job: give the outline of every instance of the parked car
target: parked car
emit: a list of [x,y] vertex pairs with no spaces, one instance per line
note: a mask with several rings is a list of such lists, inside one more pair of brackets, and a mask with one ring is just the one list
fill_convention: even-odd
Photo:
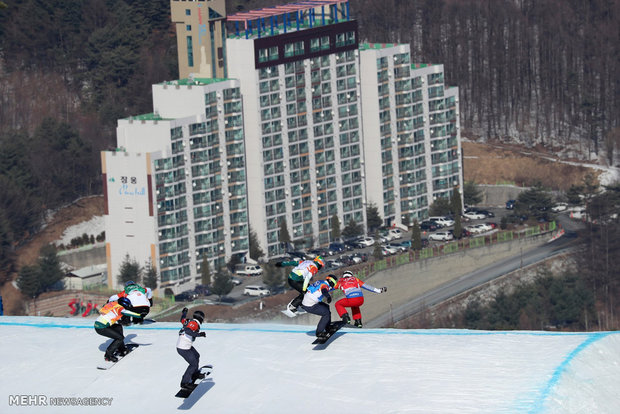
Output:
[[236,275],[245,276],[258,276],[262,275],[263,271],[261,267],[258,265],[244,264],[240,264],[235,266],[235,273]]
[[454,220],[450,219],[446,217],[437,216],[435,217],[429,217],[429,220],[434,222],[442,226],[443,227],[448,227],[454,225]]
[[209,287],[205,285],[200,284],[195,287],[194,292],[198,295],[209,296],[211,293]]
[[192,291],[186,291],[174,296],[176,302],[189,302],[194,300],[198,298],[198,294],[196,292]]
[[244,290],[243,294],[246,296],[256,296],[260,297],[267,296],[270,294],[270,290],[267,288],[263,286],[255,285],[249,285],[244,288]]
[[567,210],[568,206],[567,203],[559,203],[552,207],[552,211],[558,213],[556,212],[561,212]]
[[429,240],[438,241],[449,241],[454,239],[454,237],[452,233],[448,231],[437,231],[439,232],[432,233],[428,236]]
[[515,206],[516,200],[512,199],[506,202],[506,209],[513,210]]
[[362,237],[358,239],[357,240],[358,245],[362,246],[363,247],[369,247],[374,245],[375,241],[373,238],[369,237]]
[[486,215],[481,213],[473,210],[468,212],[463,213],[463,216],[472,220],[478,220],[485,219],[486,217]]
[[345,245],[342,243],[331,243],[329,246],[329,250],[334,252],[335,254],[339,254],[344,252],[346,249]]
[[401,229],[397,228],[392,228],[388,230],[388,235],[392,236],[392,239],[398,239],[402,237],[403,237],[404,233]]
[[232,276],[231,281],[234,284],[232,285],[238,286],[242,284],[242,281],[240,279],[233,277]]
[[487,218],[491,218],[495,217],[495,214],[492,212],[488,210],[481,209],[477,209],[479,210],[475,210],[479,213],[484,214]]
[[433,231],[438,230],[441,226],[434,222],[429,220],[425,220],[427,221],[422,221],[420,224],[420,229],[426,231]]
[[399,252],[399,248],[391,246],[392,245],[387,244],[383,244],[381,247],[384,253],[384,257],[386,255],[393,255],[398,253]]
[[[397,254],[399,252],[404,252],[409,248],[405,246],[404,246],[400,243],[396,243],[392,242],[393,243],[389,243],[385,246],[387,247],[395,249],[396,249]],[[410,241],[409,244],[410,246]]]

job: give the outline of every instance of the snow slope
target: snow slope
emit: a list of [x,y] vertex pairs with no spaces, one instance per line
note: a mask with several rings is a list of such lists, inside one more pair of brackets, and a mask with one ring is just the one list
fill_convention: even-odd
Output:
[[[207,337],[197,339],[195,346],[201,354],[201,364],[212,363],[215,367],[210,381],[204,382],[187,401],[174,397],[187,363],[174,351],[179,323],[160,323],[125,328],[126,341],[141,344],[139,349],[108,371],[96,370],[109,340],[96,334],[90,320],[64,318],[0,317],[0,354],[4,356],[0,369],[0,412],[75,413],[91,412],[166,413],[189,409],[212,413],[551,413],[616,413],[620,404],[617,386],[620,382],[620,332],[566,334],[543,332],[499,332],[451,330],[342,329],[326,350],[314,350],[312,344],[314,327],[270,324],[205,324]],[[70,406],[58,406],[60,398],[76,398]],[[85,407],[75,404],[79,402],[110,404]],[[39,406],[17,404],[40,402]]]

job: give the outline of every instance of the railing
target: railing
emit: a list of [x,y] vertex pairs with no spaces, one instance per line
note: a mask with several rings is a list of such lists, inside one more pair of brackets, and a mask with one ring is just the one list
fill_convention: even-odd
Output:
[[510,241],[529,238],[545,233],[551,232],[557,230],[557,225],[555,221],[548,223],[542,223],[532,227],[519,231],[512,230],[500,231],[487,235],[460,240],[422,249],[417,251],[413,250],[379,260],[374,260],[370,256],[368,262],[362,263],[346,269],[351,271],[358,277],[362,279],[366,279],[376,272],[391,268],[405,264],[454,253],[468,249],[477,248]]

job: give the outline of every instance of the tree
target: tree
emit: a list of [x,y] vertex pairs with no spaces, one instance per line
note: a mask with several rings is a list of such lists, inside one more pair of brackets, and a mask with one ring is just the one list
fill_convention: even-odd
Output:
[[152,265],[150,258],[145,265],[146,273],[144,277],[144,285],[152,290],[157,289],[158,285],[158,276],[156,267]]
[[412,227],[412,231],[411,248],[415,250],[421,250],[422,246],[421,232],[420,227],[417,220],[414,220],[414,223]]
[[374,233],[376,229],[377,229],[383,225],[383,220],[380,215],[377,206],[371,202],[368,206],[366,210],[367,218],[367,225],[368,233],[370,234]]
[[461,219],[462,207],[460,193],[457,186],[455,187],[452,194],[450,201],[451,206],[451,210],[454,216],[454,221],[455,221],[454,225],[453,234],[455,238],[460,239],[462,236],[462,223]]
[[520,193],[518,197],[518,201],[515,206],[515,212],[519,215],[526,215],[534,217],[548,219],[548,212],[552,206],[552,200],[549,194],[543,189],[542,185],[538,184],[533,187]]
[[17,286],[24,295],[30,298],[36,298],[39,294],[43,292],[39,268],[36,266],[24,266],[19,270],[18,278],[16,282]]
[[234,286],[230,277],[224,269],[218,269],[213,279],[213,282],[211,288],[212,293],[218,296],[218,300],[221,302],[223,296],[224,296],[231,292]]
[[373,257],[377,260],[381,260],[383,257],[383,250],[379,242],[377,241],[376,240],[373,246]]
[[280,288],[284,285],[285,274],[286,270],[284,268],[280,268],[276,267],[272,264],[266,264],[263,268],[264,271],[263,276],[263,283],[270,288],[271,292]]
[[429,216],[445,216],[449,214],[451,210],[450,199],[443,197],[439,197],[430,205],[429,210]]
[[279,240],[283,249],[286,250],[288,249],[291,241],[290,235],[288,231],[286,219],[285,217],[280,217],[279,220]]
[[56,249],[54,245],[49,244],[42,247],[39,253],[40,255],[37,261],[37,267],[38,265],[41,281],[41,285],[44,291],[45,291],[57,284],[64,278],[64,273],[62,269],[58,258]]
[[482,193],[479,189],[474,181],[466,181],[464,185],[464,192],[463,196],[465,205],[470,206],[474,206],[480,203],[483,198]]
[[206,253],[203,253],[201,267],[201,284],[205,286],[209,286],[211,283],[211,275],[209,263],[208,258]]
[[235,269],[238,264],[241,264],[241,257],[237,254],[233,254],[230,259],[227,265],[228,268],[231,273],[234,273]]
[[341,235],[340,222],[338,217],[337,214],[334,214],[331,219],[331,239],[332,241],[336,239],[340,238]]
[[124,286],[128,281],[132,281],[137,283],[141,283],[141,278],[142,270],[140,266],[135,259],[130,258],[129,254],[126,254],[122,263],[119,270],[119,274],[117,279],[119,284]]
[[260,246],[257,234],[250,225],[249,232],[249,255],[251,259],[257,260],[264,255],[264,253]]
[[350,220],[343,230],[342,235],[346,238],[353,238],[359,236],[363,234],[363,227],[356,222],[355,220],[351,219]]

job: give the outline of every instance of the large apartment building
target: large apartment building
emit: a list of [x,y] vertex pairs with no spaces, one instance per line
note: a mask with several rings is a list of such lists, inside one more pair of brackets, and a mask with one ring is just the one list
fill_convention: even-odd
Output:
[[126,256],[144,266],[148,264],[156,266],[160,279],[160,287],[178,292],[193,286],[199,279],[202,262],[206,257],[213,269],[222,266],[232,254],[248,251],[248,212],[242,104],[238,80],[196,79],[160,83],[153,86],[154,113],[118,120],[116,151],[102,151],[102,166],[106,204],[105,220],[109,286],[117,286],[116,276]]
[[420,221],[428,217],[428,207],[439,198],[450,198],[455,187],[459,188],[462,196],[462,169],[458,100],[458,88],[445,88],[443,65],[412,64],[409,45],[379,44],[360,44],[362,95],[362,113],[365,151],[364,156],[367,196],[368,202],[376,205],[386,225],[409,225],[415,220]]
[[[336,217],[343,228],[351,220],[365,227],[367,207],[376,206],[386,225],[405,225],[428,217],[428,206],[439,197],[449,197],[454,187],[462,187],[457,88],[445,88],[443,66],[412,64],[409,45],[360,44],[357,22],[351,18],[347,0],[313,0],[225,16],[223,1],[171,1],[172,17],[178,31],[180,79],[153,85],[153,113],[118,121],[118,150],[102,152],[107,205],[106,227],[109,286],[115,285],[120,265],[125,258],[155,265],[161,277],[161,287],[177,292],[191,288],[199,280],[202,261],[208,260],[213,269],[222,266],[234,254],[244,255],[249,249],[249,232],[252,228],[268,258],[279,255],[291,246],[281,243],[283,224],[296,248],[309,248],[327,244],[333,239],[332,224]],[[206,65],[192,66],[190,57],[198,52]]]

